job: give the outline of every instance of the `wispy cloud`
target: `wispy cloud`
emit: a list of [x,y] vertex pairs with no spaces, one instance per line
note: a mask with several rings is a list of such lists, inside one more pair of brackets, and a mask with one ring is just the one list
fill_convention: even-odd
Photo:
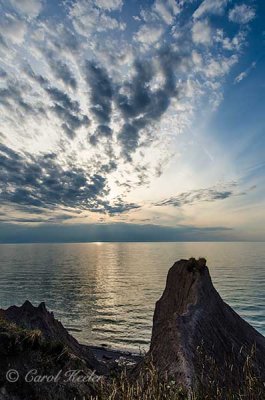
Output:
[[200,18],[206,15],[213,14],[218,15],[223,14],[223,13],[228,2],[228,0],[204,0],[199,6],[194,13],[193,16],[196,19]]
[[184,192],[170,198],[161,201],[156,203],[155,206],[167,206],[182,207],[188,205],[193,205],[198,203],[207,202],[213,202],[227,199],[234,196],[240,196],[246,194],[243,192],[238,192],[236,189],[237,186],[236,183],[230,183],[232,184],[216,186],[209,188],[204,189],[192,190],[188,192]]
[[234,84],[240,83],[241,81],[245,79],[256,66],[256,62],[254,62],[256,61],[252,62],[250,66],[245,70],[241,72],[241,73],[237,75],[234,81]]

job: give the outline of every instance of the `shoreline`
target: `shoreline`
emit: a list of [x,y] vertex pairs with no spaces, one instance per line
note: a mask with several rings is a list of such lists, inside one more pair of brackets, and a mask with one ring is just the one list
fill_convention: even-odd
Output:
[[107,365],[110,364],[117,364],[117,366],[128,365],[133,365],[137,363],[145,357],[139,353],[126,350],[113,349],[109,347],[92,345],[86,346],[88,345],[82,345],[91,351],[99,362]]

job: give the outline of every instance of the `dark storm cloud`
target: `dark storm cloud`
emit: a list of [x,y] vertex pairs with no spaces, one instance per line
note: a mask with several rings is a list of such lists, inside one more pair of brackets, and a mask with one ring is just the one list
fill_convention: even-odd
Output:
[[71,215],[67,214],[63,214],[55,215],[51,217],[47,215],[43,215],[40,217],[30,217],[18,218],[10,216],[6,219],[6,214],[0,212],[0,222],[6,222],[18,224],[32,224],[53,223],[61,223],[65,221],[70,220],[76,217],[76,216]]
[[110,128],[106,125],[99,125],[96,130],[94,134],[89,137],[89,140],[92,145],[95,146],[101,138],[105,138],[110,139],[112,136],[112,129]]
[[43,52],[46,57],[46,60],[50,67],[55,77],[60,80],[67,86],[75,90],[77,87],[77,82],[73,74],[68,65],[64,62],[57,58],[53,51],[48,50],[44,48]]
[[79,128],[83,126],[88,126],[90,122],[88,116],[81,114],[80,105],[77,101],[73,101],[69,96],[69,95],[55,87],[46,87],[45,89],[54,103],[51,109],[57,116],[58,118],[62,120],[62,127],[69,138],[72,139],[75,137],[75,131]]
[[75,217],[71,215],[60,214],[62,215],[56,215],[52,217],[43,216],[42,218],[18,218],[14,220],[14,222],[19,223],[42,223],[57,223],[73,219]]
[[36,82],[39,83],[40,86],[45,87],[45,85],[48,85],[49,83],[48,79],[45,78],[41,75],[36,74],[28,63],[25,64],[23,68],[23,71],[25,74]]
[[139,129],[134,124],[132,124],[128,123],[124,124],[118,136],[118,138],[120,142],[123,149],[123,155],[126,159],[127,161],[131,161],[131,154],[134,153],[137,148],[139,144],[139,140],[140,136]]
[[7,50],[8,47],[6,43],[2,34],[0,32],[0,46],[6,48]]
[[90,98],[92,106],[91,109],[92,112],[95,116],[100,125],[108,126],[111,120],[112,104],[113,90],[112,83],[108,74],[106,70],[102,67],[94,62],[87,61],[84,68],[85,76],[86,81],[90,88]]
[[139,146],[140,134],[141,130],[155,122],[159,121],[168,108],[172,98],[177,96],[178,92],[176,85],[176,81],[175,70],[176,66],[179,62],[179,57],[176,53],[172,52],[170,48],[160,49],[157,55],[160,67],[160,71],[164,79],[164,83],[157,89],[153,90],[150,84],[156,73],[152,61],[137,61],[135,64],[135,74],[133,79],[120,87],[116,102],[123,115],[125,122],[118,136],[123,149],[123,156],[129,161],[131,161],[131,156]]
[[[107,173],[111,170],[116,168],[115,162],[111,162],[107,165],[101,167],[98,173],[89,174],[85,169],[78,168],[73,165],[64,166],[59,164],[56,159],[56,155],[52,153],[36,156],[26,154],[18,153],[4,145],[0,144],[0,203],[7,205],[13,204],[19,210],[34,214],[43,214],[51,209],[67,207],[94,212],[111,214],[116,214],[125,213],[140,206],[130,203],[128,204],[121,199],[118,199],[112,204],[105,200],[105,196],[109,193],[106,178],[102,172]],[[67,219],[71,217],[65,215],[60,218],[55,216],[55,221]]]
[[[132,161],[132,156],[139,146],[145,145],[141,138],[144,130],[160,120],[170,105],[172,98],[178,95],[176,68],[180,62],[180,55],[173,51],[171,47],[163,47],[154,54],[155,63],[152,59],[144,60],[137,60],[134,65],[135,73],[131,79],[120,84],[114,84],[107,70],[99,64],[93,61],[86,61],[83,69],[86,82],[88,86],[91,106],[90,110],[98,124],[94,132],[88,136],[89,143],[95,147],[102,139],[112,140],[113,134],[110,124],[112,119],[113,105],[121,112],[121,127],[117,135],[118,142],[121,146],[123,158],[128,161]],[[27,70],[28,75],[40,84],[49,95],[54,103],[51,109],[62,122],[62,127],[69,138],[74,138],[77,128],[88,125],[89,121],[87,116],[81,114],[79,102],[72,100],[68,94],[52,86],[46,78],[36,74],[31,70]],[[76,81],[67,65],[61,61],[49,50],[43,50],[49,64],[57,77],[70,87],[76,88]],[[152,87],[152,83],[159,75],[163,78],[158,88]]]
[[97,128],[96,132],[97,136],[107,137],[111,137],[112,135],[112,129],[110,128],[106,125],[99,125]]
[[10,217],[8,218],[1,218],[0,220],[0,224],[2,222],[11,223],[9,222],[17,224],[23,223],[27,224],[32,223],[39,223],[43,222],[43,219],[39,218],[16,218],[14,219]]
[[0,78],[4,78],[8,76],[7,75],[6,71],[1,68],[0,69]]
[[[232,189],[228,190],[224,190],[216,188],[210,188],[206,189],[194,190],[189,192],[185,192],[178,195],[169,199],[164,200],[155,204],[157,206],[168,206],[181,207],[185,205],[188,205],[201,202],[213,202],[219,200],[223,200],[228,198],[239,194],[235,193]],[[245,193],[240,193],[241,196]]]
[[116,170],[118,167],[117,163],[113,160],[110,160],[107,164],[103,164],[99,167],[100,171],[104,174],[107,174]]
[[106,179],[102,176],[95,174],[89,176],[85,170],[73,166],[69,169],[64,169],[56,160],[55,154],[48,154],[41,156],[23,155],[17,153],[3,145],[0,145],[0,200],[5,204],[11,203],[30,207],[34,206],[42,208],[54,208],[59,206],[72,207],[83,209],[93,208],[97,207],[97,200],[108,193],[106,186]]
[[55,104],[59,104],[64,108],[76,113],[80,112],[80,106],[78,102],[71,99],[68,94],[55,87],[48,87],[45,89],[52,99],[54,100]]
[[30,91],[33,89],[28,85],[26,89],[20,86],[18,82],[14,81],[8,80],[2,88],[0,88],[0,104],[1,104],[8,109],[12,110],[15,106],[16,111],[23,113],[21,114],[26,113],[34,115],[41,114],[45,115],[45,109],[42,107],[36,104],[33,105],[28,103],[24,98],[24,91]]
[[75,131],[79,128],[83,126],[88,126],[90,122],[87,116],[83,115],[82,116],[76,115],[72,113],[66,108],[65,108],[59,104],[55,104],[51,109],[57,116],[59,118],[63,121],[64,121],[61,126],[69,138],[72,139],[74,138],[76,133]]
[[141,208],[141,206],[134,203],[125,203],[122,199],[118,199],[112,205],[106,202],[103,202],[102,204],[104,212],[105,213],[107,213],[111,215],[116,215],[125,213],[129,211]]
[[73,224],[69,225],[53,224],[44,224],[32,227],[15,224],[0,223],[0,243],[16,243],[65,242],[139,242],[144,241],[148,242],[175,241],[204,241],[233,240],[236,238],[235,233],[231,229],[224,227],[206,227],[204,228],[192,226],[182,226],[172,227],[156,225],[141,225],[125,223],[102,224]]
[[43,209],[38,207],[32,206],[27,205],[27,206],[16,204],[16,210],[23,212],[25,212],[25,211],[30,214],[36,214],[41,215],[39,214],[44,214],[48,211],[44,208]]
[[75,100],[72,100],[70,96],[65,92],[51,85],[48,79],[47,79],[41,75],[36,74],[29,65],[24,66],[24,71],[27,75],[41,86],[46,92],[49,96],[53,103],[50,109],[62,122],[61,126],[64,131],[69,139],[73,139],[76,134],[76,130],[83,126],[86,127],[91,123],[87,115],[82,114],[79,102]]
[[[109,141],[112,137],[113,132],[109,125],[111,121],[112,111],[112,104],[114,93],[114,87],[110,78],[106,70],[98,64],[94,62],[87,61],[84,68],[85,78],[90,90],[90,99],[91,105],[90,109],[98,123],[98,125],[94,133],[87,138],[92,146],[96,146],[101,139],[106,139]],[[105,148],[107,155],[109,149]]]

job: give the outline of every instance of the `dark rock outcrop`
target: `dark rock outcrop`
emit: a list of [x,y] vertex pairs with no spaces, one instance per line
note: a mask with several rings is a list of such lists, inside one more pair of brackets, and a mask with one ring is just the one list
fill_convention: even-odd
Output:
[[[150,350],[147,354],[145,361],[151,360],[161,377],[168,377],[188,390],[201,388],[209,390],[227,392],[244,388],[251,376],[255,382],[263,386],[265,394],[265,338],[244,320],[228,305],[224,302],[214,287],[206,263],[206,259],[181,260],[175,263],[168,273],[166,287],[162,296],[156,304],[153,321],[153,329]],[[143,363],[139,368],[143,368]]]
[[[106,373],[107,369],[104,364],[98,361],[89,347],[79,344],[76,339],[72,337],[59,321],[55,319],[53,314],[47,310],[45,304],[42,303],[36,308],[27,300],[21,307],[13,306],[5,310],[0,310],[0,400],[52,400],[81,399],[96,395],[97,391],[99,376]],[[7,375],[10,370],[19,372],[19,378],[15,381],[9,380]],[[46,382],[46,377],[52,380]],[[71,371],[75,371],[71,377]],[[39,382],[38,379],[44,379],[44,380]]]
[[8,321],[13,323],[22,328],[33,330],[39,330],[46,339],[50,341],[62,343],[65,346],[76,356],[86,361],[87,367],[100,373],[106,372],[103,366],[98,362],[93,353],[87,346],[82,345],[72,336],[68,332],[64,327],[61,322],[55,319],[53,313],[48,311],[44,302],[40,303],[38,307],[34,307],[28,300],[20,307],[16,306],[12,306],[5,310],[0,310],[0,316]]

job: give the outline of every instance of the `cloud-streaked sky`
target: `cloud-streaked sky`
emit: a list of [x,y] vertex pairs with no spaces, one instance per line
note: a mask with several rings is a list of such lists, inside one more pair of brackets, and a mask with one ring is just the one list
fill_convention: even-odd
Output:
[[30,241],[37,231],[41,242],[48,239],[52,230],[58,232],[58,240],[62,242],[62,231],[69,232],[73,241],[106,238],[98,233],[113,228],[113,237],[123,235],[131,240],[152,240],[151,227],[158,232],[156,239],[175,240],[183,239],[200,240],[265,240],[264,198],[265,64],[265,3],[253,0],[148,0],[0,0],[0,241]]

